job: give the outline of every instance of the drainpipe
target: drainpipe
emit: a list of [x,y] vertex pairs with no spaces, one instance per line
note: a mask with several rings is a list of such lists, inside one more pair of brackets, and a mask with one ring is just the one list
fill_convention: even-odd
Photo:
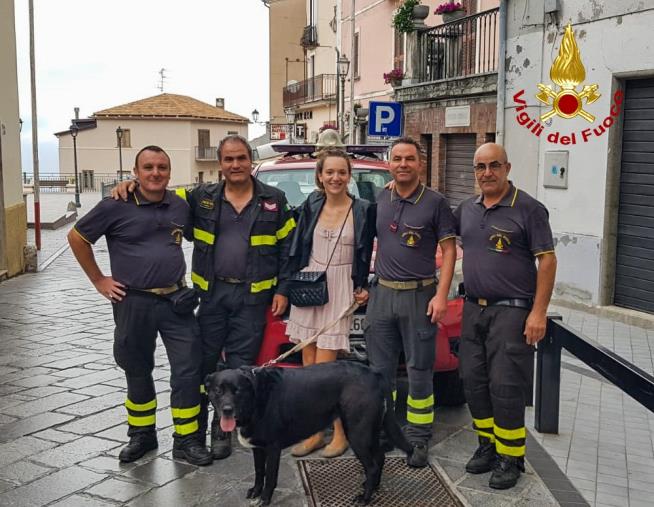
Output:
[[498,32],[499,40],[498,59],[497,100],[496,125],[496,143],[504,146],[505,116],[506,94],[506,86],[505,82],[506,72],[505,64],[506,60],[506,32],[507,6],[508,0],[500,0],[499,13],[499,23]]
[[354,106],[353,108],[354,100],[354,83],[355,71],[354,66],[355,58],[359,58],[355,53],[355,30],[356,8],[356,0],[352,0],[351,25],[351,34],[350,79],[350,114],[348,126],[348,130],[349,134],[348,139],[348,144],[354,144]]

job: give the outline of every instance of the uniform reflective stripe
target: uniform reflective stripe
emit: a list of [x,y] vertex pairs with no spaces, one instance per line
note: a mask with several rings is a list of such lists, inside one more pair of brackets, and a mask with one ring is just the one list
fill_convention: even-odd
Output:
[[125,404],[126,408],[135,411],[141,412],[151,410],[157,408],[157,400],[155,399],[149,402],[142,404],[137,404],[126,398]]
[[419,414],[407,411],[407,422],[417,424],[432,424],[434,420],[434,416],[433,412],[426,414]]
[[200,393],[202,394],[206,394],[206,389],[203,383],[201,386],[200,384]]
[[497,440],[495,442],[496,447],[496,451],[500,454],[516,457],[521,457],[525,455],[525,446],[520,446],[514,447],[505,445],[501,441]]
[[394,402],[397,400],[397,390],[393,390],[392,393],[392,398]]
[[276,245],[277,241],[276,236],[270,235],[255,235],[250,237],[250,242],[251,246],[257,246],[268,245],[272,246]]
[[130,415],[128,413],[128,424],[132,426],[137,426],[139,427],[155,425],[156,423],[156,415],[143,416],[139,417]]
[[210,245],[213,245],[215,241],[215,235],[207,231],[193,227],[193,231],[194,239],[201,241]]
[[407,401],[407,405],[413,408],[420,409],[429,408],[434,406],[434,396],[433,394],[426,398],[422,399],[418,399],[412,398],[409,394]]
[[196,405],[196,406],[188,408],[171,408],[172,416],[174,418],[184,419],[188,419],[194,417],[198,415],[200,411],[200,405]]
[[494,425],[494,419],[495,418],[491,417],[490,418],[482,419],[474,419],[473,417],[473,423],[476,428],[483,428],[492,429]]
[[191,275],[191,279],[193,283],[197,285],[202,289],[206,291],[208,290],[209,282],[201,276],[194,272],[192,272]]
[[185,188],[176,188],[175,191],[176,195],[180,197],[186,201],[187,199],[187,193]]
[[175,432],[180,435],[186,435],[197,432],[199,429],[199,425],[197,420],[192,421],[192,422],[184,424],[174,425]]
[[525,427],[510,430],[504,429],[495,425],[494,428],[494,434],[499,437],[505,440],[513,440],[522,439],[526,438],[526,431]]
[[489,438],[491,442],[495,442],[495,436],[494,434],[483,431],[478,430],[477,432],[478,436],[486,437]]
[[283,227],[276,231],[276,235],[277,239],[281,240],[288,236],[289,233],[296,227],[296,223],[293,217],[290,217],[286,222]]
[[260,292],[264,290],[268,290],[277,284],[277,277],[273,277],[275,278],[260,281],[258,282],[252,282],[250,290],[251,293],[256,293]]

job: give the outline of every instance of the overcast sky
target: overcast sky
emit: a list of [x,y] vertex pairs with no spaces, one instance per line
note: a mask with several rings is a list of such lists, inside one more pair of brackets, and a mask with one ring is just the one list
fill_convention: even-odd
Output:
[[[34,0],[40,169],[42,173],[58,171],[57,141],[53,134],[69,127],[74,107],[80,107],[80,117],[87,117],[99,110],[159,94],[159,69],[166,68],[164,92],[183,94],[215,105],[215,97],[225,97],[225,109],[249,118],[255,107],[260,113],[260,121],[268,119],[268,10],[260,0],[56,0]],[[32,171],[28,0],[15,0],[20,114],[24,122],[22,132],[23,170]],[[264,128],[250,124],[250,138],[263,134]]]

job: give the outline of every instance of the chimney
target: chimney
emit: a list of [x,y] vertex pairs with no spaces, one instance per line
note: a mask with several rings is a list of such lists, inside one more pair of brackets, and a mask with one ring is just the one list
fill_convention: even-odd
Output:
[[224,98],[216,98],[216,107],[224,110],[225,102]]
[[74,108],[75,120],[79,120],[79,107],[76,107]]

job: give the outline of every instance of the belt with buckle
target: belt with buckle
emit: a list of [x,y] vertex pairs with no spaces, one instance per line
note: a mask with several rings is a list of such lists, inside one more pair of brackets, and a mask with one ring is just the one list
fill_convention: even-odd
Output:
[[233,284],[237,284],[244,283],[244,280],[236,278],[230,277],[226,277],[216,276],[215,279],[226,283]]
[[167,287],[161,288],[135,289],[139,291],[151,293],[156,295],[163,296],[171,294],[187,286],[185,280],[181,280],[174,285]]
[[431,278],[419,280],[397,281],[386,280],[381,278],[378,278],[379,285],[397,290],[409,290],[416,289],[434,284],[436,282],[435,278]]
[[533,305],[533,299],[516,298],[496,299],[475,298],[466,296],[466,301],[469,301],[481,306],[485,307],[490,306],[504,306],[521,308],[526,309],[531,309]]

